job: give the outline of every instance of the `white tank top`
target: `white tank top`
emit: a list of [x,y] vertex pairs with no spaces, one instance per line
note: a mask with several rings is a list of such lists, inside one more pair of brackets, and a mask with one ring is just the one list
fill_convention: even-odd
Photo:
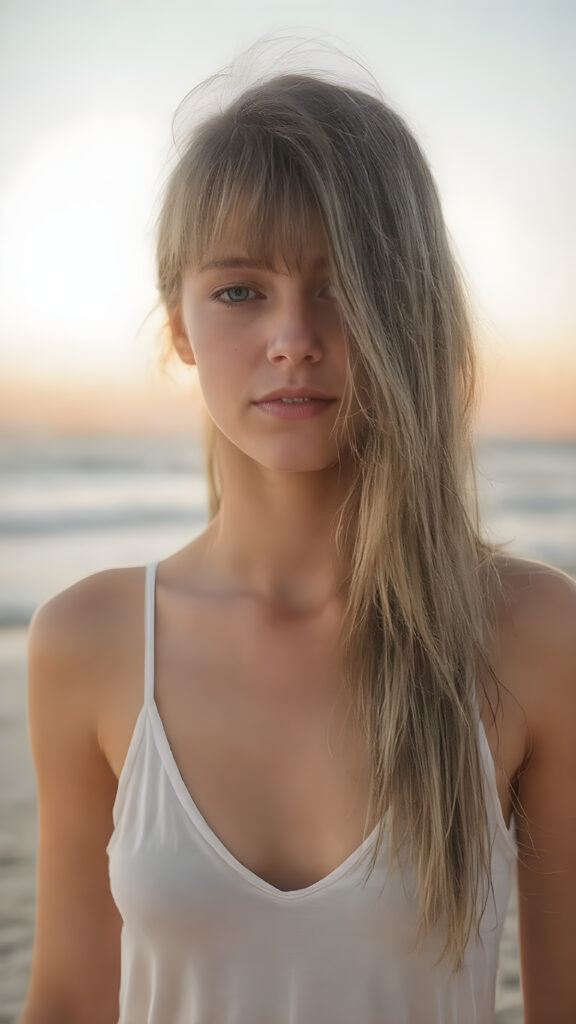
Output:
[[417,955],[412,950],[416,912],[412,877],[396,868],[386,877],[383,851],[365,887],[365,857],[372,848],[377,829],[332,873],[304,889],[285,892],[266,882],[239,862],[215,835],[199,811],[178,770],[154,699],[154,607],[156,563],[146,567],[144,702],[137,719],[119,781],[113,812],[114,829],[107,848],[112,893],[122,917],[119,1024],[438,1024],[492,1024],[498,951],[517,850],[513,829],[505,826],[497,793],[494,768],[483,725],[479,725],[480,748],[484,764],[487,805],[493,838],[491,890],[481,922],[481,941],[470,940],[463,969],[452,977],[446,960],[435,966],[442,949],[442,934],[433,932]]

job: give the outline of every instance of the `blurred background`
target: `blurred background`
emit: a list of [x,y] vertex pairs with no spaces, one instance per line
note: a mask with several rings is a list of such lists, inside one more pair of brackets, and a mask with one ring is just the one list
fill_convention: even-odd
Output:
[[[0,550],[0,1024],[13,1021],[27,985],[34,912],[35,796],[25,723],[25,637],[31,612],[46,597],[89,572],[120,564],[140,564],[173,551],[201,528],[207,514],[194,379],[175,369],[161,371],[158,341],[163,316],[154,308],[153,228],[157,199],[170,162],[172,117],[183,96],[267,32],[327,40],[366,66],[423,144],[438,184],[454,247],[467,279],[475,316],[484,384],[477,422],[478,484],[488,532],[517,551],[576,573],[576,206],[574,198],[576,64],[576,8],[567,0],[409,0],[401,5],[389,0],[293,0],[286,8],[260,0],[207,5],[197,0],[100,0],[95,2],[3,0],[0,4]],[[503,940],[496,1020],[521,1021],[514,901]]]

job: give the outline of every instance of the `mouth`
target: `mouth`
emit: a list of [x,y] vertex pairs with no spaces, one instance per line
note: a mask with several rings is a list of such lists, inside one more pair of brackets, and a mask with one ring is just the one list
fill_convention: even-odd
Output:
[[271,401],[281,402],[287,404],[297,404],[308,403],[318,401],[327,401],[324,399],[316,399],[308,396],[306,397],[285,397],[274,399],[266,399],[257,404],[261,404],[266,401],[270,402]]
[[269,393],[256,400],[254,404],[258,405],[264,403],[281,401],[288,404],[293,403],[304,403],[317,401],[330,402],[334,401],[336,397],[315,389],[303,387],[296,388],[283,388]]
[[280,419],[309,419],[326,411],[337,400],[329,396],[316,397],[318,392],[298,395],[277,393],[274,398],[273,395],[267,396],[253,403],[256,408],[267,415]]

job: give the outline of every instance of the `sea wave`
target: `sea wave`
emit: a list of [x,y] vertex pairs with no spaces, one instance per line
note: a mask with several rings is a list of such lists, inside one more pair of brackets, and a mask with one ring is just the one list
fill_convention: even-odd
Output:
[[[197,443],[187,438],[136,438],[122,437],[60,438],[46,437],[9,439],[0,437],[0,626],[26,626],[36,606],[53,593],[85,575],[115,565],[140,565],[155,557],[163,558],[190,541],[201,529],[207,518],[207,490],[203,470],[203,455]],[[480,510],[488,538],[506,543],[509,551],[557,566],[576,577],[576,441],[535,441],[485,438],[478,440],[476,458]]]
[[0,535],[51,534],[72,531],[98,529],[111,529],[119,527],[179,523],[189,523],[194,527],[206,517],[201,509],[164,506],[144,508],[138,504],[95,508],[61,509],[53,509],[21,514],[0,514]]

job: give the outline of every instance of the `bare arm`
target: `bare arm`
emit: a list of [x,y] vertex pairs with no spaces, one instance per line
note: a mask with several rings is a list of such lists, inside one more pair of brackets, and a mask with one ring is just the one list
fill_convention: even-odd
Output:
[[112,830],[112,809],[117,782],[98,744],[93,661],[97,647],[94,636],[87,635],[84,615],[82,585],[58,596],[39,610],[32,623],[29,642],[28,711],[30,740],[37,780],[39,836],[38,840],[35,938],[29,988],[19,1024],[116,1024],[118,1017],[121,919],[110,893],[105,849]]
[[522,633],[528,677],[526,706],[532,742],[531,754],[527,768],[520,777],[518,792],[523,814],[518,816],[519,861],[518,866],[520,945],[525,1016],[525,1024],[572,1024],[576,1019],[576,586],[567,577],[557,574],[539,582],[540,595],[532,605]]

